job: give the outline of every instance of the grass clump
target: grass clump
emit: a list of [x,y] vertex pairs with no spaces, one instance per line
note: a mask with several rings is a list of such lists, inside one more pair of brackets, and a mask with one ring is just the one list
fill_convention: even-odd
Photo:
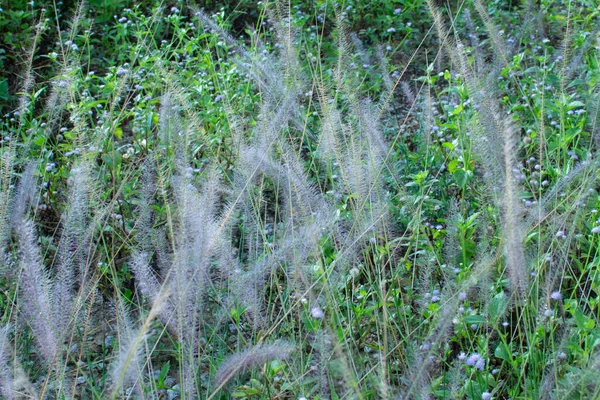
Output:
[[220,398],[388,399],[597,398],[600,391],[593,374],[598,370],[598,236],[600,232],[598,185],[598,15],[586,2],[527,1],[504,8],[499,2],[467,1],[455,4],[416,0],[409,2],[382,1],[378,13],[360,2],[335,3],[266,2],[213,11],[157,2],[123,8],[111,19],[84,2],[74,9],[31,7],[21,18],[39,20],[25,52],[22,77],[2,87],[0,195],[0,323],[0,392],[4,398]]

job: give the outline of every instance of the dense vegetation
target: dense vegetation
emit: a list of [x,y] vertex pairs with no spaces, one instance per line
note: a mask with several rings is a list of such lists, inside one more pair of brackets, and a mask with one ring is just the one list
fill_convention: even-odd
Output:
[[17,0],[0,7],[0,369],[1,398],[280,399],[600,399],[600,215],[599,156],[600,9],[595,0],[514,0],[232,1],[201,4],[96,0],[81,3]]

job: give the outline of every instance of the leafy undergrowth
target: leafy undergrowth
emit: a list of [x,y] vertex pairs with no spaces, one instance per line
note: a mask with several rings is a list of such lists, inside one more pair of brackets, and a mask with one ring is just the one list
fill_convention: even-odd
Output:
[[252,6],[252,25],[241,37],[232,36],[229,15],[175,5],[135,6],[109,19],[81,3],[64,26],[58,12],[32,7],[25,18],[36,16],[24,72],[14,92],[6,82],[0,89],[6,101],[1,127],[0,216],[1,279],[0,392],[4,398],[366,399],[461,398],[471,399],[600,398],[599,255],[598,137],[600,14],[593,1],[524,1],[522,6],[476,0],[459,3],[389,1],[367,2],[259,3]]

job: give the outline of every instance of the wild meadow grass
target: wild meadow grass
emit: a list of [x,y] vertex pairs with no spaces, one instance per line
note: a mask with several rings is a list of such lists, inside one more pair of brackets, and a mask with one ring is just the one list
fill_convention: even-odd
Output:
[[22,55],[20,78],[1,82],[0,158],[0,393],[2,398],[95,399],[600,399],[599,257],[600,242],[599,189],[600,11],[594,1],[482,1],[388,1],[305,2],[265,1],[249,5],[245,30],[231,24],[245,10],[243,4],[214,12],[179,2],[143,4],[128,8],[80,3],[73,9],[29,3],[22,12],[2,6],[0,27],[16,30],[14,17],[35,21]]

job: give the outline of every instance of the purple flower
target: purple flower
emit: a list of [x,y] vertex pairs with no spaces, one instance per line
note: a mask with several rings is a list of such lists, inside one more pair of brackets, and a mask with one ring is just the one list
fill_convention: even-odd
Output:
[[485,360],[481,355],[477,353],[473,353],[467,358],[465,362],[468,366],[472,366],[479,370],[483,371],[485,366]]
[[318,306],[315,306],[311,308],[311,315],[312,317],[317,319],[321,319],[324,317],[324,313],[322,309]]
[[557,291],[555,291],[550,294],[550,298],[554,300],[558,301],[562,300],[563,297],[561,293]]
[[488,392],[484,392],[483,394],[482,392],[482,400],[491,400],[492,396],[492,394]]

